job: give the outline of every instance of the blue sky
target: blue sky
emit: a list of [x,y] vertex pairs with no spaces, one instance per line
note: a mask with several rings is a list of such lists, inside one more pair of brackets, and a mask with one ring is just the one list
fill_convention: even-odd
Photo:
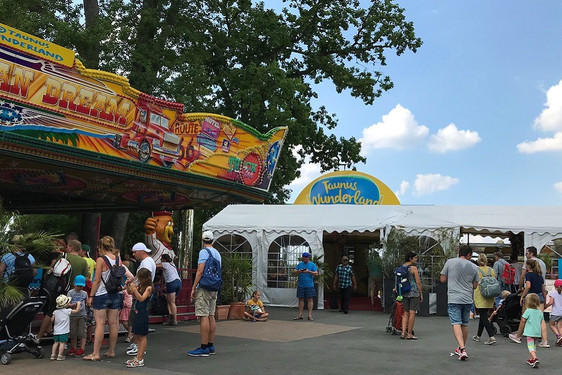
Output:
[[[334,134],[348,137],[353,136],[362,140],[367,163],[357,165],[357,169],[380,179],[396,192],[403,204],[472,205],[562,205],[562,21],[562,1],[484,0],[400,0],[400,4],[424,43],[416,54],[409,52],[400,56],[388,55],[388,66],[382,70],[394,80],[395,87],[369,106],[345,93],[337,94],[330,84],[321,84],[317,105],[325,105],[329,111],[338,114],[339,125]],[[302,177],[291,185],[293,200],[306,184],[320,175],[318,166],[307,164],[301,169]]]

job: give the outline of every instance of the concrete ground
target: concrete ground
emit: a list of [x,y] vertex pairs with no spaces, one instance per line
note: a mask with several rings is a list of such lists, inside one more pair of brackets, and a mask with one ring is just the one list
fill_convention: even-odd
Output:
[[[187,357],[187,351],[199,346],[198,326],[196,322],[183,323],[176,327],[150,325],[157,330],[148,336],[148,347],[144,368],[128,369],[124,363],[126,359],[124,337],[119,338],[116,358],[97,362],[89,362],[70,357],[64,362],[50,361],[47,357],[39,360],[26,353],[14,355],[12,363],[6,366],[0,365],[0,374],[55,374],[60,375],[81,373],[90,375],[131,373],[168,375],[175,374],[219,375],[224,374],[391,374],[427,371],[432,374],[471,373],[484,373],[497,374],[509,372],[517,374],[533,370],[524,361],[529,357],[526,344],[516,344],[498,334],[497,344],[490,346],[475,342],[471,338],[476,332],[478,320],[471,320],[467,347],[469,360],[462,362],[449,355],[456,346],[447,317],[417,317],[415,327],[417,341],[403,340],[386,332],[389,316],[383,312],[352,311],[347,315],[331,310],[314,311],[314,321],[301,320],[292,321],[297,311],[290,308],[267,308],[273,318],[263,324],[244,321],[218,321],[217,326],[217,336],[215,340],[216,355],[202,358]],[[542,362],[538,371],[559,372],[561,348],[553,345],[548,349],[538,348],[538,357]],[[554,344],[554,335],[549,330],[549,341]],[[50,345],[46,349],[50,354]]]

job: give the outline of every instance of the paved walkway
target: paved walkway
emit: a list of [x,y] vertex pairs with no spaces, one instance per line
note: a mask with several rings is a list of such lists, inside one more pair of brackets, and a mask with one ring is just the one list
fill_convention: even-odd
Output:
[[[327,374],[341,375],[409,373],[413,371],[429,371],[433,374],[469,373],[507,373],[518,374],[532,370],[524,361],[529,357],[526,345],[513,343],[508,339],[497,335],[498,343],[492,347],[469,340],[467,347],[469,359],[463,363],[448,354],[456,347],[447,317],[417,317],[415,331],[420,340],[403,340],[386,332],[389,314],[360,311],[352,311],[347,315],[330,310],[314,311],[314,322],[305,320],[293,321],[297,309],[283,308],[269,308],[272,318],[269,322],[257,323],[242,321],[218,321],[217,336],[215,341],[216,355],[203,358],[188,357],[186,352],[198,346],[199,340],[197,322],[184,323],[172,328],[152,325],[156,332],[149,334],[145,368],[127,369],[123,363],[127,359],[123,337],[119,339],[116,358],[93,363],[70,357],[64,362],[51,361],[47,358],[38,360],[25,353],[15,355],[11,364],[7,366],[0,365],[0,374],[54,374],[61,375],[82,373],[86,375],[139,373],[164,375],[173,374],[215,375],[228,374]],[[538,356],[541,360],[540,371],[558,372],[560,368],[562,348],[553,346],[549,349],[538,348]],[[472,320],[470,327],[470,338],[476,333],[477,321]],[[553,343],[553,335],[549,331],[549,340]],[[45,349],[50,353],[50,346]]]

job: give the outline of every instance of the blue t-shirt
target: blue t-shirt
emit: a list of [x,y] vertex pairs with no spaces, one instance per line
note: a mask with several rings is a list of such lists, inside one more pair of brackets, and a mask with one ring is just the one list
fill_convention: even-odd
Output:
[[529,281],[531,283],[531,287],[530,288],[529,293],[535,293],[539,295],[543,292],[542,286],[544,281],[543,280],[542,276],[540,276],[536,273],[532,272],[527,272],[525,275],[525,282]]
[[[200,251],[198,260],[198,264],[205,263],[209,256],[209,255],[205,248]],[[207,247],[211,253],[214,258],[218,260],[222,267],[221,254],[215,249],[212,247]]]
[[[301,287],[310,288],[314,287],[314,282],[313,275],[310,273],[299,273],[298,276],[298,287]],[[307,269],[310,271],[315,272],[318,270],[316,265],[310,261],[307,263],[301,261],[296,267],[297,270]]]
[[79,292],[74,289],[72,289],[68,292],[67,296],[71,298],[71,303],[81,302],[80,303],[80,310],[76,313],[71,313],[71,316],[86,316],[85,303],[87,299],[88,295],[84,290],[79,291]]
[[[0,260],[0,262],[4,263],[6,266],[3,277],[5,282],[8,282],[10,275],[14,272],[15,268],[15,261],[16,257],[15,255],[11,253],[6,253]],[[32,266],[35,262],[35,259],[31,254],[26,254],[29,259]],[[18,252],[19,255],[23,255],[25,253],[21,252]]]

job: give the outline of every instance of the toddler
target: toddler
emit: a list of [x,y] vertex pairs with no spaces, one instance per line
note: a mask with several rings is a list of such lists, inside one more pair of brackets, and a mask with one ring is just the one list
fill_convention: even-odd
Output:
[[[77,313],[72,313],[70,316],[70,330],[71,348],[67,353],[67,355],[76,356],[80,356],[84,354],[86,342],[86,312],[85,303],[88,297],[88,295],[84,288],[86,284],[86,278],[82,275],[76,275],[74,282],[74,288],[68,292],[68,295],[71,299],[71,303],[74,304],[79,303],[80,309]],[[80,340],[80,348],[76,349],[78,340]]]
[[54,324],[53,338],[54,342],[50,359],[61,361],[65,360],[64,352],[66,344],[68,340],[68,334],[70,330],[70,313],[77,313],[80,309],[80,305],[79,301],[73,310],[68,307],[71,300],[69,297],[62,294],[56,298],[56,309],[53,313],[51,320]]
[[536,355],[536,343],[541,337],[541,327],[544,317],[543,312],[539,309],[540,303],[539,296],[535,293],[530,293],[526,296],[525,301],[526,309],[522,316],[520,325],[524,326],[523,335],[527,337],[527,344],[530,354],[530,358],[525,362],[536,369],[539,364],[539,360]]
[[550,320],[549,325],[552,331],[556,336],[556,346],[562,346],[562,328],[559,328],[558,325],[562,320],[562,279],[557,279],[554,284],[555,290],[548,292],[547,298],[547,302],[545,306],[545,309],[552,306],[552,310],[550,316]]
[[493,318],[496,314],[497,315],[498,310],[500,309],[503,304],[503,303],[508,296],[511,295],[511,292],[507,290],[505,290],[501,292],[500,297],[501,297],[498,302],[496,307],[489,317],[489,319],[491,322]]
[[120,312],[119,321],[127,331],[127,335],[125,341],[125,342],[130,343],[132,339],[131,330],[129,323],[129,317],[132,305],[132,297],[125,288],[123,291],[123,307]]

